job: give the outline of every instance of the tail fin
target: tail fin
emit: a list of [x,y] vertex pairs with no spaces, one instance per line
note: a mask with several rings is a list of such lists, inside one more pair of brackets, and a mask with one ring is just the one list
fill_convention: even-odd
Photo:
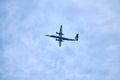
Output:
[[77,40],[78,42],[79,34],[76,34],[75,38],[76,42]]

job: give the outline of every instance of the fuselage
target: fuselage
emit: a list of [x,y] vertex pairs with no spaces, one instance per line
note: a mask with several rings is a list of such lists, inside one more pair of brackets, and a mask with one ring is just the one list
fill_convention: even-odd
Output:
[[59,40],[63,40],[72,41],[77,41],[74,39],[72,39],[60,36],[52,35],[46,35],[46,36],[55,38]]

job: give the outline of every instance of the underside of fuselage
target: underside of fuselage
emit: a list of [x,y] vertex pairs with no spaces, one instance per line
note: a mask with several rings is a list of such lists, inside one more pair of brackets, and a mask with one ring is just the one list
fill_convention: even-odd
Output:
[[[56,39],[57,41],[61,41],[65,40],[70,41],[75,41],[75,39],[72,39],[64,37],[53,35],[49,35],[49,37],[57,38]],[[47,36],[48,36],[48,35],[47,34]]]

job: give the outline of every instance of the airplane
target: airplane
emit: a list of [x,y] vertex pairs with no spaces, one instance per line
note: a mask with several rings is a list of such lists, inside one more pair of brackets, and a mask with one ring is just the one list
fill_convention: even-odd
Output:
[[56,38],[56,41],[59,41],[59,47],[61,47],[61,44],[64,40],[69,41],[78,41],[79,35],[80,34],[76,34],[75,38],[73,39],[67,38],[62,36],[64,35],[62,32],[62,26],[61,24],[59,32],[57,32],[55,33],[59,35],[58,36],[49,34],[45,35],[46,36],[54,38]]

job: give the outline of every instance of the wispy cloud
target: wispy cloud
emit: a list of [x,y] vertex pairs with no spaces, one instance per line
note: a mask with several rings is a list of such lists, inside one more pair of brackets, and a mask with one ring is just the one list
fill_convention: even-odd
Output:
[[[10,1],[3,1],[0,8],[1,12],[0,13],[0,34],[0,52],[3,52],[0,56],[0,64],[3,66],[0,66],[0,74],[2,75],[2,79],[9,80],[22,80],[26,79],[33,80],[78,80],[82,79],[87,80],[91,79],[102,80],[119,80],[119,72],[120,72],[119,68],[120,62],[119,57],[120,40],[119,23],[120,19],[119,14],[120,12],[119,7],[118,0],[111,1],[107,0],[98,1],[94,0],[88,1],[90,0],[65,0],[67,1],[60,0],[56,1],[54,0],[48,1],[50,0],[40,0],[42,1],[37,0],[31,1],[33,0],[23,0],[19,1],[14,0]],[[63,42],[61,49],[58,47],[58,43],[53,39],[48,38],[43,35],[49,33],[54,33],[59,30],[59,26],[63,23],[63,32],[66,36],[75,38],[74,37],[76,33],[80,34],[79,42]]]

